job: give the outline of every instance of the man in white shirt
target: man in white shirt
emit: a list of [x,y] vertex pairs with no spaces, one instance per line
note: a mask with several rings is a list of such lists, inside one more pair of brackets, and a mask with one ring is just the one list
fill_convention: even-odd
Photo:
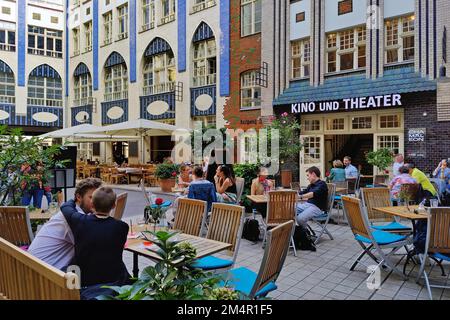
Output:
[[354,167],[351,163],[351,157],[347,156],[345,157],[343,162],[345,167],[345,171],[346,179],[354,179],[358,178],[359,173],[356,167]]
[[404,158],[402,154],[397,154],[394,159],[393,170],[393,177],[400,175],[399,169],[404,165]]
[[70,200],[61,206],[61,211],[54,216],[40,229],[27,251],[34,256],[59,269],[63,269],[69,265],[74,256],[74,236],[67,222],[62,213],[62,211],[66,212],[70,212],[74,210],[84,214],[89,214],[92,210],[92,195],[95,190],[101,186],[102,180],[95,178],[88,178],[81,181],[76,185],[75,194],[75,200]]

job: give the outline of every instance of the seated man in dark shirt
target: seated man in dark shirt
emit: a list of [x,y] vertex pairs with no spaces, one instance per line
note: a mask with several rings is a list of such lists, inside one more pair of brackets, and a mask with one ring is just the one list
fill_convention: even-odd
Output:
[[90,215],[85,215],[77,212],[63,213],[74,235],[75,249],[75,255],[72,261],[72,265],[76,265],[80,268],[81,276],[81,294],[82,298],[85,290],[89,293],[88,298],[95,298],[95,295],[89,287],[96,286],[95,290],[99,295],[109,293],[101,290],[99,284],[120,286],[128,283],[130,276],[123,262],[122,257],[124,246],[126,242],[129,228],[127,224],[122,221],[116,220],[109,215],[111,210],[115,207],[116,199],[116,195],[112,189],[108,187],[101,187],[94,192],[92,198],[93,209],[94,213]]
[[308,221],[312,219],[313,217],[321,215],[326,209],[327,205],[328,193],[328,189],[327,185],[324,181],[320,180],[320,170],[316,167],[312,167],[306,170],[307,175],[307,179],[310,183],[310,184],[305,191],[300,192],[300,200],[306,200],[306,202],[297,205],[297,216],[296,218],[299,225],[306,227]]

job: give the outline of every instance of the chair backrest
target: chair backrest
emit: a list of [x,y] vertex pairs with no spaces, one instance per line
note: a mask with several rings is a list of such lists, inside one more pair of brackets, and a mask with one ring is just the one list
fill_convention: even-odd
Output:
[[79,284],[78,276],[74,273],[65,273],[47,264],[2,238],[0,238],[0,264],[1,268],[0,277],[0,299],[23,300],[80,300],[79,290],[73,289],[68,289],[69,285]]
[[372,238],[369,234],[367,226],[363,216],[363,212],[361,204],[361,200],[354,197],[342,196],[343,207],[349,223],[350,227],[354,235],[360,235],[367,238]]
[[184,233],[196,236],[201,236],[202,230],[202,226],[204,226],[206,220],[207,210],[207,202],[200,200],[191,199],[185,198],[179,198],[178,202],[178,206],[175,217],[175,221],[173,227],[175,230],[180,230]]
[[450,207],[439,207],[435,208],[430,208],[429,211],[430,213],[427,228],[427,242],[426,247],[430,253],[450,253]]
[[374,208],[379,207],[387,207],[392,205],[390,198],[390,192],[388,188],[361,188],[363,203],[364,207],[366,207],[368,213],[368,217],[369,221],[392,221],[392,216],[390,216],[381,212],[375,211]]
[[294,229],[294,221],[288,221],[268,231],[267,242],[259,271],[255,282],[250,292],[250,299],[254,298],[257,292],[271,281],[276,281],[283,267],[289,247],[290,240]]
[[346,181],[340,181],[332,182],[335,184],[336,188],[345,188],[346,190],[347,191],[341,192],[339,193],[342,194],[347,194],[349,191],[349,183],[346,179]]
[[354,178],[346,179],[348,189],[348,193],[353,195],[358,188],[359,186],[359,182],[360,176],[359,174],[357,178]]
[[379,174],[380,175],[375,175],[374,178],[374,185],[379,184],[385,184],[387,179],[388,179],[388,176],[387,175]]
[[0,207],[0,237],[1,237],[17,246],[23,246],[30,245],[33,240],[33,235],[30,222],[28,208],[23,206],[13,206],[9,207]]
[[245,183],[245,179],[241,177],[236,177],[236,182],[235,180],[237,195],[237,201],[236,199],[237,204],[239,204],[243,193]]
[[233,254],[233,261],[235,261],[237,254],[242,233],[245,211],[245,207],[235,205],[219,203],[213,203],[208,230],[206,238],[231,244],[233,246],[228,251]]
[[283,223],[290,220],[294,220],[295,216],[297,197],[297,192],[290,190],[279,190],[275,191],[268,191],[267,214],[266,218],[267,224],[276,224]]
[[145,186],[144,179],[140,179],[139,186],[139,187],[144,198],[146,202],[147,206],[149,206],[151,205],[151,201],[147,192],[145,188]]
[[116,207],[114,211],[113,217],[117,220],[121,220],[126,206],[127,199],[128,193],[126,192],[118,195],[116,201]]
[[334,202],[335,198],[336,190],[336,184],[334,183],[327,183],[328,192],[327,212],[330,213],[333,207]]

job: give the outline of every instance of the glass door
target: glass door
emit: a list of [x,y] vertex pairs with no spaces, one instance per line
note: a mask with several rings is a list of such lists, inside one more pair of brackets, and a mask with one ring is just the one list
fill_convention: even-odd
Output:
[[307,186],[309,183],[306,178],[306,170],[310,167],[315,166],[319,168],[321,172],[321,179],[323,179],[325,174],[324,169],[324,135],[301,135],[300,138],[303,142],[303,147],[300,153],[299,181],[302,187]]

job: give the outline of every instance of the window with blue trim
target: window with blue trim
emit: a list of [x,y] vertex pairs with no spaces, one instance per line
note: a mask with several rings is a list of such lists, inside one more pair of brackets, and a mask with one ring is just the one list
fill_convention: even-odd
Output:
[[33,72],[30,75],[28,81],[28,105],[39,106],[57,107],[61,107],[63,102],[62,95],[62,81],[60,76],[55,72],[57,71],[51,70],[54,72],[52,77],[47,71],[45,74],[40,74]]
[[91,77],[89,73],[85,73],[74,77],[74,85],[73,89],[74,91],[74,95],[73,106],[83,106],[91,104],[92,90],[92,81]]
[[216,84],[217,61],[216,52],[216,47],[215,38],[213,38],[196,42],[193,45],[193,78],[192,87],[198,87]]
[[10,104],[15,103],[15,86],[14,75],[12,72],[8,72],[4,70],[0,70],[0,103],[6,103]]
[[128,98],[128,76],[127,67],[122,57],[117,53],[113,52],[107,60],[105,70],[104,83],[105,87],[104,100],[105,102],[126,99]]
[[0,50],[6,51],[10,51],[15,52],[15,47],[16,49],[15,42],[15,31],[13,30],[6,30],[2,29],[4,30],[0,30]]
[[145,58],[143,74],[144,80],[143,95],[150,95],[167,92],[171,92],[175,90],[175,84],[176,72],[175,59],[172,50],[162,53],[146,57]]
[[117,8],[119,27],[117,38],[117,40],[119,40],[124,39],[128,37],[128,4],[125,4]]
[[160,25],[165,24],[171,22],[175,20],[176,7],[176,3],[175,0],[159,0],[161,1],[160,6],[161,10],[161,14]]

